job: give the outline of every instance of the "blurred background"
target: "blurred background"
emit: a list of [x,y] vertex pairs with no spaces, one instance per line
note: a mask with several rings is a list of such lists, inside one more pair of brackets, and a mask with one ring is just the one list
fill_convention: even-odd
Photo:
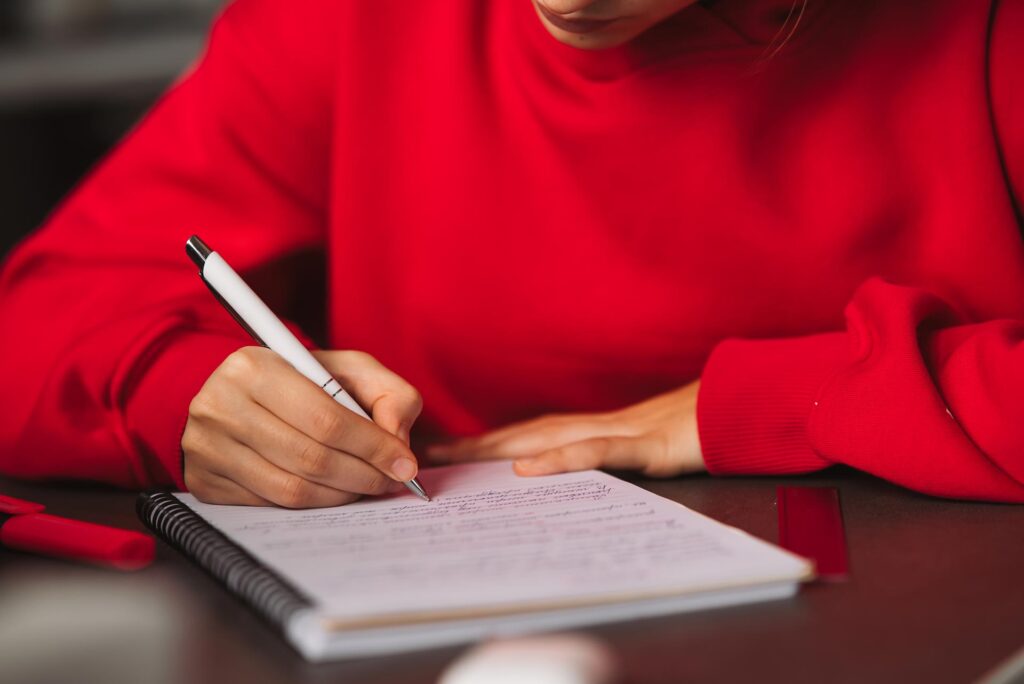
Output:
[[44,220],[47,214],[103,154],[125,134],[167,86],[198,56],[210,21],[225,0],[0,0],[0,257]]

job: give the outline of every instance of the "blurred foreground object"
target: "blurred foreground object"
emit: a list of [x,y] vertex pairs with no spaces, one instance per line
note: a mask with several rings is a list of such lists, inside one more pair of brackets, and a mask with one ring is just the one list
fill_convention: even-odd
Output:
[[469,650],[448,667],[439,680],[440,684],[610,684],[617,681],[615,661],[611,652],[600,640],[581,634],[552,634],[532,637],[504,639],[484,643]]
[[154,589],[154,577],[113,575],[108,573],[84,573],[71,580],[59,567],[36,572],[34,577],[22,577],[17,584],[18,591],[0,590],[0,681],[24,684],[64,682],[83,682],[168,684],[184,680],[179,670],[184,634],[184,622],[177,605]]
[[993,670],[978,680],[975,684],[1019,684],[1024,681],[1024,646],[1000,664]]

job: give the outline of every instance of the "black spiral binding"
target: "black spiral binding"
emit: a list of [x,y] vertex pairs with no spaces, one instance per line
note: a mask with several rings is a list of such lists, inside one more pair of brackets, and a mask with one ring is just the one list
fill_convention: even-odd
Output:
[[140,493],[136,507],[138,517],[155,533],[198,565],[235,595],[241,598],[262,617],[281,632],[285,630],[289,620],[295,613],[312,605],[311,601],[300,592],[237,545],[170,493]]

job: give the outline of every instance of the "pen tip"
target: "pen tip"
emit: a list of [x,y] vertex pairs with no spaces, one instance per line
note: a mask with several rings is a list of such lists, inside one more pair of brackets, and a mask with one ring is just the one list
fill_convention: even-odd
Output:
[[418,496],[423,500],[428,502],[432,500],[426,493],[415,478],[405,483],[407,484],[405,485],[414,492]]

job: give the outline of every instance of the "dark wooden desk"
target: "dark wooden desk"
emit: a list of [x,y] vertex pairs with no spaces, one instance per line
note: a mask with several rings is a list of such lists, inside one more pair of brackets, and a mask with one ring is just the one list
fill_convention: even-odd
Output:
[[[628,682],[715,682],[738,681],[833,682],[971,682],[1024,645],[1024,506],[950,502],[923,497],[843,469],[803,479],[690,479],[638,482],[653,491],[768,540],[776,541],[775,487],[781,483],[840,487],[853,575],[848,583],[809,585],[793,600],[605,626],[588,630],[613,648]],[[161,544],[156,564],[140,573],[124,574],[0,550],[0,681],[207,682],[432,682],[463,649],[455,648],[322,665],[308,665],[255,616],[174,551]],[[0,479],[0,492],[45,503],[53,513],[137,529],[133,494],[92,487],[35,486]]]

